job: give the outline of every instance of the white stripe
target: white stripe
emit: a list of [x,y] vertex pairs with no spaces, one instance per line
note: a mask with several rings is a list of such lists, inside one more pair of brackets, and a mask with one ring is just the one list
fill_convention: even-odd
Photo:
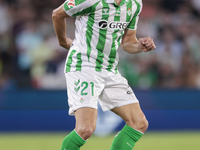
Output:
[[[103,69],[106,69],[108,67],[109,63],[108,60],[109,62],[109,56],[111,51],[112,43],[113,39],[112,34],[114,30],[114,29],[107,28],[106,40],[103,52],[105,57],[104,58],[103,64],[101,65],[103,65]],[[115,8],[113,4],[109,4],[109,9],[110,7],[109,12],[108,24],[109,23],[114,21],[114,15],[110,15],[112,14],[115,14]]]
[[102,7],[102,3],[99,3],[96,8],[94,19],[96,22],[94,22],[93,29],[93,33],[91,41],[91,50],[90,59],[89,61],[93,68],[97,67],[96,66],[96,61],[98,53],[98,51],[96,49],[98,43],[99,37],[99,29],[100,29],[98,25],[98,22],[96,20],[100,20],[100,19],[102,16],[102,9],[98,9],[101,7]]

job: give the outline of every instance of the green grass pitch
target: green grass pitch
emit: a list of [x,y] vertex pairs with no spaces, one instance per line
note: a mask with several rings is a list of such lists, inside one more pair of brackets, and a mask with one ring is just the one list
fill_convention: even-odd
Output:
[[[158,132],[154,132],[150,131],[152,132],[147,132],[140,140],[140,141],[136,143],[134,150],[200,150],[200,131],[188,131],[184,132],[180,131]],[[63,139],[66,135],[68,133],[61,133],[55,132],[43,133],[38,132],[34,133],[0,133],[0,150],[59,150],[60,148],[61,143]],[[81,149],[82,150],[109,150],[112,141],[114,136],[114,134],[106,137],[100,137],[92,136],[87,142]]]

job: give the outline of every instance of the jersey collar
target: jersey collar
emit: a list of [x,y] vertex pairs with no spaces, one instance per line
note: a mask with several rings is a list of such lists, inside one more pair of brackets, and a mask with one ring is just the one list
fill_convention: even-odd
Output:
[[105,0],[106,3],[115,3],[115,1],[113,0]]
[[[115,3],[115,1],[113,0],[105,0],[106,3]],[[122,2],[124,5],[124,2],[128,2],[128,0],[122,0],[121,4]]]

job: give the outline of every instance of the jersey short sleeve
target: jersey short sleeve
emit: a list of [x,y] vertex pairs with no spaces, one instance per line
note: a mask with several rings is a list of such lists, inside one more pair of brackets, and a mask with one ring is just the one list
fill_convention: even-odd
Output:
[[66,0],[64,3],[64,9],[67,15],[71,16],[72,17],[79,16],[77,15],[82,15],[90,13],[93,9],[93,5],[94,5],[99,1],[97,0]]
[[139,19],[139,14],[141,13],[142,9],[142,0],[134,0],[136,5],[137,5],[137,9],[132,19],[127,27],[127,29],[136,30],[137,28],[138,21]]

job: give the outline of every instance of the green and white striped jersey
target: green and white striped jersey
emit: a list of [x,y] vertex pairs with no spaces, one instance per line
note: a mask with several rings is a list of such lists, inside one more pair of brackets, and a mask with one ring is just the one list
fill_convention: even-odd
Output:
[[136,30],[138,20],[138,16],[141,11],[142,7],[142,0],[122,0],[119,7],[114,0],[66,0],[64,4],[64,10],[69,16],[76,17],[75,23],[76,27],[75,34],[75,38],[69,52],[66,62],[66,67],[65,72],[75,71],[92,70],[100,71],[105,70],[118,73],[117,68],[119,61],[119,55],[117,51],[120,44],[122,40],[122,36],[126,28],[132,30]]

